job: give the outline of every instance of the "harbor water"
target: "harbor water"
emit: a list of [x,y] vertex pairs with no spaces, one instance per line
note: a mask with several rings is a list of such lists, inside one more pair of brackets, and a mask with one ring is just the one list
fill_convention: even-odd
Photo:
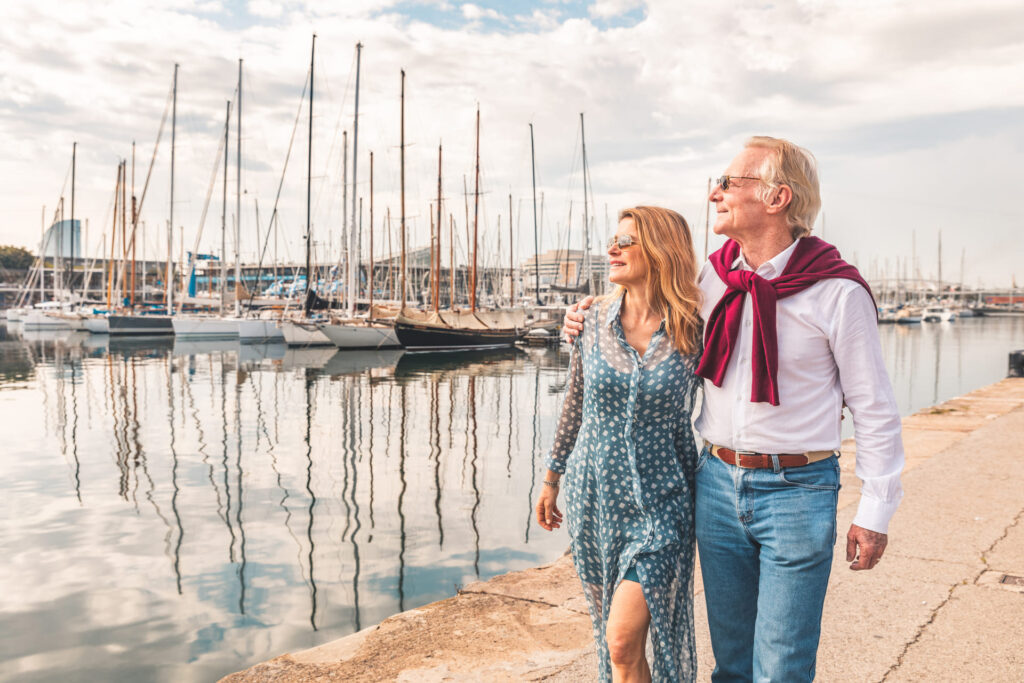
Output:
[[[552,561],[568,547],[564,529],[550,534],[532,524],[532,505],[562,400],[568,356],[562,349],[425,354],[240,346],[235,342],[127,341],[80,334],[29,333],[0,327],[0,410],[4,420],[0,486],[4,515],[0,583],[0,679],[35,681],[208,681],[279,654],[307,648],[374,625],[391,614],[447,597],[471,581]],[[950,323],[882,326],[882,346],[903,415],[1005,377],[1009,350],[1024,347],[1024,318],[975,318]]]

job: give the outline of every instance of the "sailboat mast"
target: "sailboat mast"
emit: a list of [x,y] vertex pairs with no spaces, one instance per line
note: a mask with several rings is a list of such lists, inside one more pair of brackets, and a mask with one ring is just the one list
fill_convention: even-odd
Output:
[[68,285],[69,295],[72,290],[72,280],[74,275],[75,265],[75,194],[76,164],[77,142],[73,142],[73,149],[71,175],[71,203],[70,220],[71,234],[70,257],[70,274],[68,278]]
[[119,161],[115,191],[110,259],[107,265],[110,271],[110,275],[106,280],[105,286],[106,292],[106,306],[108,310],[111,309],[112,301],[112,293],[114,261],[117,230],[119,193],[123,193],[122,186],[122,165]]
[[374,228],[374,187],[373,178],[374,174],[373,159],[373,152],[371,151],[369,155],[369,191],[370,195],[369,218],[369,253],[368,276],[368,318],[373,319],[373,290],[374,284],[373,280],[374,258],[373,240]]
[[357,188],[358,150],[359,91],[360,79],[361,51],[363,46],[360,41],[356,46],[356,72],[354,110],[352,166],[353,173],[352,182],[353,187],[351,217],[349,236],[348,280],[347,289],[349,319],[355,315],[357,293],[356,272],[359,260],[359,244],[356,229]]
[[432,258],[432,261],[436,262],[436,276],[434,279],[434,288],[433,297],[435,314],[439,309],[440,288],[441,266],[441,242],[442,220],[442,145],[439,143],[438,160],[438,183],[437,206],[437,230],[436,259]]
[[240,316],[241,308],[241,278],[240,255],[241,219],[241,180],[242,172],[241,125],[242,103],[242,69],[243,61],[240,57],[238,61],[238,93],[236,111],[236,210],[235,233],[235,280],[234,313],[235,317]]
[[513,240],[513,223],[512,218],[513,214],[512,199],[512,195],[510,192],[509,197],[509,244],[510,270],[509,274],[510,280],[510,308],[514,308],[514,263]]
[[313,33],[310,66],[310,82],[309,105],[307,167],[307,221],[305,238],[306,244],[306,299],[304,309],[304,313],[308,316],[311,304],[310,294],[312,285],[311,258],[311,173],[313,118],[314,76],[314,66],[316,34]]
[[226,293],[226,216],[228,161],[229,157],[228,153],[231,106],[230,99],[226,104],[226,115],[224,135],[224,142],[225,148],[222,187],[222,236],[220,274],[220,315],[224,316],[224,309]]
[[535,245],[535,294],[537,306],[543,304],[540,297],[539,280],[539,245],[538,230],[537,207],[535,157],[533,124],[530,123],[531,160],[533,199],[534,239]]
[[450,214],[449,246],[450,248],[450,276],[449,280],[450,290],[450,309],[454,311],[455,305],[455,274],[454,251],[454,216]]
[[171,151],[170,198],[169,223],[167,241],[167,271],[165,281],[165,302],[167,315],[171,314],[173,307],[173,225],[175,164],[176,122],[177,80],[179,65],[175,63],[174,76],[172,110]]
[[351,246],[349,242],[348,201],[347,189],[348,185],[348,141],[346,129],[343,134],[342,203],[342,247],[341,252],[345,254],[345,276],[346,286],[345,290],[346,304],[352,299],[351,274],[350,264],[352,259]]
[[[132,146],[131,195],[131,220],[133,227],[133,233],[137,224],[137,207],[134,184],[135,174],[135,153],[136,145],[133,139]],[[144,306],[146,298],[145,295],[146,279],[145,275],[146,271],[145,228],[145,224],[143,224],[143,276],[142,281],[143,289],[141,300]],[[136,286],[134,269],[132,277],[132,304],[134,308],[134,291]],[[124,162],[125,187],[123,193],[127,191],[127,159]],[[134,267],[135,241],[133,238],[133,269]],[[123,211],[123,217],[127,218],[127,213]]]
[[476,137],[475,170],[474,208],[473,229],[473,249],[471,278],[470,301],[471,312],[476,312],[477,292],[477,260],[478,238],[479,194],[479,144],[480,122],[480,110],[478,104],[476,116]]
[[404,113],[405,73],[404,68],[401,72],[400,111],[400,201],[401,208],[400,227],[400,242],[401,256],[400,269],[401,309],[405,309],[406,297],[406,224],[405,201],[405,156],[404,133]]
[[591,283],[592,275],[592,269],[590,263],[589,209],[588,188],[587,165],[585,139],[584,116],[583,112],[580,113],[583,178],[584,202],[583,212],[584,216],[583,244],[584,250],[582,261],[583,270],[586,278],[586,293],[590,294],[594,291]]

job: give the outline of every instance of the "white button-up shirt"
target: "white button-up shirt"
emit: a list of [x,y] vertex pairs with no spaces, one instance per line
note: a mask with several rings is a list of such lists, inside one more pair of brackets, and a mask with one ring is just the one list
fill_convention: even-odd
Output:
[[[852,414],[857,448],[856,473],[862,482],[861,498],[854,524],[884,534],[902,496],[900,477],[904,462],[900,415],[881,353],[874,303],[868,293],[858,282],[832,277],[777,302],[776,320],[779,355],[778,380],[780,406],[751,402],[752,375],[751,364],[753,313],[749,294],[744,301],[739,341],[731,356],[721,388],[705,379],[703,404],[695,427],[704,439],[732,449],[772,454],[838,449],[841,442],[841,416],[844,399]],[[708,261],[698,278],[703,297],[701,315],[705,321],[728,288]],[[799,240],[754,271],[769,281],[782,274]],[[741,255],[732,266],[752,270]]]

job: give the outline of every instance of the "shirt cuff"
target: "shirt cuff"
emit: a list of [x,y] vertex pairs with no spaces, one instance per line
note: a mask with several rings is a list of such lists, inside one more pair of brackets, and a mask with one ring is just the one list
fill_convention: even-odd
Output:
[[852,523],[865,529],[886,535],[889,522],[899,506],[899,500],[892,502],[885,502],[862,494],[859,503],[857,513]]

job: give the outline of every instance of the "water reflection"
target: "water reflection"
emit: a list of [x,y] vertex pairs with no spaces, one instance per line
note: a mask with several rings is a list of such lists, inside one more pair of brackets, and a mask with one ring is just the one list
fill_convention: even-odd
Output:
[[[9,560],[0,570],[5,590],[0,597],[0,673],[39,679],[209,680],[282,652],[306,648],[379,622],[395,612],[449,596],[465,582],[552,560],[568,545],[565,535],[532,533],[532,504],[545,450],[552,440],[568,361],[565,352],[539,349],[453,354],[405,354],[401,351],[338,352],[332,349],[288,349],[283,345],[245,345],[48,333],[20,334],[0,335],[0,391],[9,443],[0,470],[11,520],[2,533]],[[1024,320],[978,320],[945,325],[883,328],[883,348],[904,414],[998,379],[1005,373],[1006,349],[1023,346]]]

